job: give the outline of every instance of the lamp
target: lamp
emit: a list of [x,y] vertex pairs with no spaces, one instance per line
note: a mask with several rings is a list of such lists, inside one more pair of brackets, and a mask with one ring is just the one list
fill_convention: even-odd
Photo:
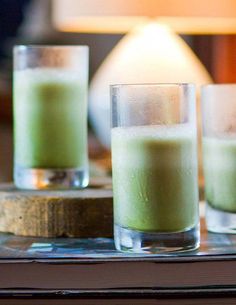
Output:
[[[109,97],[109,85],[113,83],[164,82],[193,82],[197,84],[202,84],[212,82],[211,78],[202,64],[187,45],[175,32],[183,34],[188,33],[198,34],[232,33],[236,32],[236,0],[208,0],[208,2],[200,0],[117,0],[54,0],[53,11],[53,17],[54,23],[59,30],[74,32],[121,33],[129,32],[115,47],[104,61],[93,77],[90,88],[90,115],[96,131],[102,143],[108,147],[110,142]],[[165,24],[171,27],[163,26]]]
[[91,82],[90,89],[90,116],[94,127],[100,139],[105,146],[109,147],[110,143],[110,127],[109,84],[126,83],[176,82],[192,82],[200,85],[204,83],[212,82],[210,77],[204,67],[184,41],[171,30],[167,27],[156,23],[149,23],[144,26],[140,26],[136,27],[121,40],[110,53],[96,72]]

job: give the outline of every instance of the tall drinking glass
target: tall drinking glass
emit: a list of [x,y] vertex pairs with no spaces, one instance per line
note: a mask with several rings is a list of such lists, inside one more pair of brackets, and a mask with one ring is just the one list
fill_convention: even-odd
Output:
[[205,196],[207,204],[206,209],[206,221],[208,230],[221,233],[236,233],[236,84],[223,84],[221,85],[209,85],[203,86],[202,91],[203,147],[203,162],[205,182]]
[[66,188],[78,188],[87,186],[88,182],[87,124],[87,97],[88,75],[88,46],[15,46],[14,51],[14,180],[17,187],[27,189]]
[[114,231],[116,248],[123,251],[157,253],[185,251],[194,249],[199,246],[198,176],[197,163],[197,145],[195,99],[195,87],[190,84],[135,84],[133,85],[115,85],[111,87],[112,119],[112,162],[114,205]]

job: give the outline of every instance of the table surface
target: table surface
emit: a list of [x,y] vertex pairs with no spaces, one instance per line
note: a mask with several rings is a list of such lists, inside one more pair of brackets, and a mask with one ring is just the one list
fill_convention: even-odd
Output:
[[[41,238],[21,237],[8,234],[0,234],[0,263],[2,267],[5,266],[5,270],[12,270],[14,278],[15,276],[14,265],[6,265],[17,262],[41,262],[56,266],[66,263],[80,264],[88,261],[92,263],[96,266],[98,261],[106,264],[107,261],[131,261],[135,263],[136,260],[160,262],[161,261],[171,260],[180,262],[191,261],[236,261],[236,235],[210,233],[206,231],[204,221],[202,219],[201,232],[201,245],[199,249],[191,252],[175,254],[171,254],[167,257],[163,255],[138,255],[122,253],[115,250],[113,239],[105,238],[77,239],[79,238]],[[10,289],[0,289],[0,304],[5,304],[4,300],[16,302],[8,304],[44,304],[61,304],[60,301],[64,304],[74,304],[74,299],[76,304],[101,304],[101,302],[108,305],[112,304],[116,305],[121,304],[157,304],[154,299],[158,298],[158,304],[170,304],[170,298],[176,305],[175,301],[182,304],[223,304],[231,298],[232,303],[227,304],[236,304],[236,287],[227,287],[209,287],[201,289],[169,289],[129,290],[111,291],[113,290],[99,291],[67,290],[59,289],[55,290],[41,289]],[[86,298],[91,299],[91,303],[85,303]],[[36,264],[41,268],[42,264]],[[210,298],[213,303],[209,303]],[[54,303],[53,298],[57,299]],[[125,302],[126,298],[128,303]]]
[[[22,259],[26,258],[45,259],[92,259],[130,259],[139,257],[144,258],[153,258],[164,257],[167,255],[132,254],[122,253],[115,250],[113,239],[107,238],[91,238],[87,239],[77,238],[43,238],[21,237],[10,234],[0,234],[0,259]],[[235,255],[236,259],[236,235],[211,233],[207,232],[205,228],[204,220],[201,220],[201,244],[199,249],[194,251],[175,254],[169,254],[168,257],[190,257],[195,258],[215,256],[230,256]]]

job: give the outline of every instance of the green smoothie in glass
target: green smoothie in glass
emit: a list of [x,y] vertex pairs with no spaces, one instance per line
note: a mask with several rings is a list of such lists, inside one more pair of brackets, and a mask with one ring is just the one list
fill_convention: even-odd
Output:
[[80,82],[80,73],[62,69],[44,68],[35,68],[33,69],[20,70],[14,72],[14,123],[15,157],[15,166],[23,168],[55,169],[82,168],[87,167],[87,117],[86,100],[87,88],[86,83]]
[[204,165],[205,187],[205,196],[208,204],[217,209],[220,210],[233,213],[236,213],[236,139],[231,139],[209,138],[205,137],[203,140],[203,151]]
[[199,220],[198,211],[198,186],[196,138],[186,127],[180,125],[160,126],[150,125],[148,126],[118,127],[112,128],[112,149],[114,208],[114,220],[116,225],[134,230],[145,232],[179,232],[186,231],[196,226]]

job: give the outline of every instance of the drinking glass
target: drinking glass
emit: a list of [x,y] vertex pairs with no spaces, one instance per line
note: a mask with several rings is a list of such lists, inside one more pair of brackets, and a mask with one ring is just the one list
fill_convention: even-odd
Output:
[[164,253],[184,251],[196,249],[199,245],[199,222],[198,189],[197,142],[195,101],[195,87],[191,84],[133,84],[129,85],[111,85],[112,123],[112,163],[114,206],[114,231],[115,245],[118,250],[142,253]]
[[227,84],[215,85],[211,84],[202,87],[202,113],[203,135],[203,163],[205,182],[206,214],[206,221],[208,230],[213,232],[224,233],[236,233],[236,84]]
[[88,75],[88,46],[26,46],[22,45],[14,47],[14,182],[18,188],[29,189],[66,188],[81,188],[88,185],[88,164],[87,141],[87,97]]

